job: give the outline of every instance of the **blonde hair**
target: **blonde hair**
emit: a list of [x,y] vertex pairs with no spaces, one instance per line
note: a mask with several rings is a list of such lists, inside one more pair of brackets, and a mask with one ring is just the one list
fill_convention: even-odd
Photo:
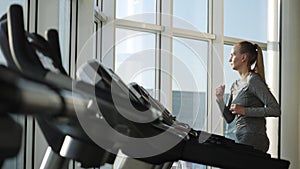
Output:
[[[248,57],[248,64],[250,71],[254,72],[259,74],[263,81],[265,81],[264,67],[262,49],[257,44],[253,44],[250,42],[246,41],[242,41],[237,44],[239,47],[239,53],[242,54],[246,53]],[[251,67],[255,62],[255,65],[253,70],[251,68]]]

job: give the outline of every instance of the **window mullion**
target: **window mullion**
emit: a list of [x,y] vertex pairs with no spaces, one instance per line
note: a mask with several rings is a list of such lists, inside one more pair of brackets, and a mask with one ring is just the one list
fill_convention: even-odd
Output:
[[[224,43],[229,45],[233,45],[239,42],[244,41],[246,40],[244,39],[243,39],[231,37],[224,36]],[[264,50],[268,49],[267,48],[267,44],[265,43],[255,41],[247,40],[253,43],[257,44]]]
[[[116,1],[114,0],[103,0],[103,12],[107,17],[108,18],[106,22],[103,22],[102,29],[102,40],[101,47],[102,45],[101,56],[102,57],[101,59],[104,64],[114,70],[114,64],[115,60],[114,57],[115,49],[114,51],[115,37],[115,26],[114,21],[116,17]],[[105,42],[103,41],[104,39],[105,41]]]
[[210,95],[211,104],[209,106],[210,111],[208,114],[208,131],[214,133],[218,134],[222,134],[223,132],[223,119],[217,104],[215,104],[216,97],[214,93],[215,93],[215,91],[216,87],[224,83],[224,70],[219,68],[223,68],[224,62],[223,56],[224,44],[224,28],[223,24],[224,22],[224,18],[219,16],[224,16],[224,0],[212,0],[212,8],[211,6],[212,12],[212,21],[211,25],[213,25],[212,29],[212,33],[217,37],[212,41],[212,48],[211,46],[212,51],[211,62],[209,65],[210,67],[209,74],[211,78],[210,79],[211,82],[209,95]]
[[115,24],[116,22],[116,26],[124,28],[136,30],[148,32],[160,32],[164,30],[164,27],[159,25],[147,23],[145,23],[134,21],[127,20],[121,19],[116,19]]
[[203,40],[214,40],[216,38],[214,34],[210,34],[208,33],[195,31],[182,29],[180,28],[173,28],[173,35],[176,36],[188,38],[192,39]]
[[172,40],[173,14],[173,1],[171,0],[161,0],[161,25],[165,27],[164,31],[162,32],[161,33],[161,48],[160,59],[161,67],[159,68],[161,73],[160,79],[161,83],[163,81],[160,86],[160,93],[159,100],[164,100],[164,104],[172,113],[172,76],[171,78],[172,72]]

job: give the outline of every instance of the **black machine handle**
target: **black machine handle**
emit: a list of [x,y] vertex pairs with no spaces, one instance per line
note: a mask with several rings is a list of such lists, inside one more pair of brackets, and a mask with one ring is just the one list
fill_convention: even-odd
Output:
[[61,114],[64,109],[64,106],[62,98],[59,94],[56,88],[48,86],[38,81],[25,76],[18,72],[9,69],[9,68],[0,65],[0,88],[2,93],[0,98],[1,110],[2,113],[6,113],[8,112],[12,113],[41,114],[45,113],[45,115],[53,115],[53,116]]
[[5,14],[1,17],[0,22],[0,40],[1,38],[0,46],[6,60],[8,67],[9,67],[15,70],[19,70],[18,69],[13,60],[11,54],[9,46],[8,36],[7,19],[7,15]]
[[54,61],[53,63],[55,67],[59,69],[62,74],[67,75],[69,75],[68,74],[64,68],[62,63],[62,59],[59,43],[59,36],[57,30],[51,29],[47,31],[46,34],[50,49],[51,53],[50,58]]
[[[9,43],[12,56],[14,62],[18,69],[24,73],[27,74],[34,76],[44,76],[47,72],[42,65],[41,61],[38,58],[38,57],[32,49],[32,48],[28,47],[29,43],[25,35],[23,16],[23,10],[21,6],[17,5],[11,5],[8,10],[7,17],[8,27],[8,31]],[[39,73],[35,72],[39,71]]]

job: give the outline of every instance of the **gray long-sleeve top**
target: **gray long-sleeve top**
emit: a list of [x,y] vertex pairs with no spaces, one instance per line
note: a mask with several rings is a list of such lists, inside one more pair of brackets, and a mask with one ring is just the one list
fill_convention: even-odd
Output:
[[266,124],[265,117],[277,117],[281,115],[280,107],[278,103],[270,91],[265,83],[260,77],[257,73],[250,72],[248,76],[243,79],[239,79],[232,84],[230,97],[227,106],[223,103],[218,103],[220,108],[223,112],[223,116],[228,123],[232,122],[236,116],[229,110],[231,104],[238,104],[245,107],[245,115],[238,115],[236,122],[237,129],[237,133],[251,133],[266,134]]

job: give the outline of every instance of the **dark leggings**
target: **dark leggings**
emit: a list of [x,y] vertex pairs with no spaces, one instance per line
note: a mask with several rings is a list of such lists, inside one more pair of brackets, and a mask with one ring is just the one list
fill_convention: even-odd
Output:
[[269,140],[267,136],[266,135],[251,133],[243,133],[241,134],[236,134],[237,139],[239,143],[248,145],[252,146],[256,149],[260,150],[264,152],[267,152],[269,148]]

